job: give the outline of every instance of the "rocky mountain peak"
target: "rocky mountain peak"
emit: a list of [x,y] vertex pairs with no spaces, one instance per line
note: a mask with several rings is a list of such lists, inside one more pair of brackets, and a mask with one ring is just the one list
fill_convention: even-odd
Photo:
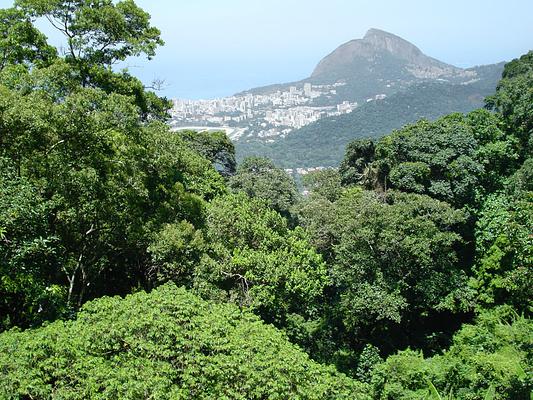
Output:
[[421,50],[418,47],[396,35],[377,29],[371,28],[366,33],[362,40],[368,43],[376,49],[381,49],[386,51],[403,59],[409,60],[414,60],[423,54]]
[[425,55],[418,47],[406,40],[394,34],[378,29],[373,28],[368,30],[363,38],[352,40],[340,46],[330,54],[320,61],[312,74],[312,78],[320,77],[327,80],[336,79],[349,79],[354,76],[361,75],[361,71],[367,69],[373,69],[383,57],[387,58],[387,68],[394,68],[398,71],[402,70],[416,78],[433,78],[456,75],[461,75],[463,70]]

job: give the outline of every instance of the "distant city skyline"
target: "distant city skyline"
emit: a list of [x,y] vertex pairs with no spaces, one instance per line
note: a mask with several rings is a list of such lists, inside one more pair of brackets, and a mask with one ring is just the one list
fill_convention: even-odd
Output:
[[[513,59],[533,48],[533,2],[529,0],[509,0],[505,2],[493,0],[449,1],[407,0],[400,2],[389,0],[331,0],[327,2],[315,0],[271,0],[267,2],[248,0],[196,0],[192,2],[177,2],[169,0],[137,0],[136,3],[152,15],[152,23],[160,29],[166,45],[158,50],[154,60],[131,59],[122,64],[147,84],[156,79],[165,80],[165,85],[160,94],[171,98],[206,99],[229,96],[239,91],[265,85],[299,80],[308,77],[319,60],[344,42],[362,37],[369,28],[378,28],[395,34],[413,43],[429,56],[460,67],[488,64]],[[57,45],[61,38],[43,26],[43,30],[49,35],[51,43]],[[13,1],[0,0],[0,7],[9,7]]]

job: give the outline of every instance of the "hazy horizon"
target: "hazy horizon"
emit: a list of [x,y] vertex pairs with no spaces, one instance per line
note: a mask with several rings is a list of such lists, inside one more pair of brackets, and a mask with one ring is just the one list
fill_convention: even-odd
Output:
[[[533,11],[533,2],[525,0],[512,0],[504,2],[474,0],[466,4],[456,0],[444,2],[415,0],[400,2],[381,0],[371,2],[365,1],[332,0],[328,2],[294,0],[290,1],[272,0],[267,3],[257,1],[229,0],[222,3],[211,0],[203,0],[182,4],[166,0],[157,1],[137,0],[137,4],[151,14],[153,25],[159,28],[166,43],[153,60],[131,59],[122,64],[146,83],[162,78],[166,84],[161,94],[171,98],[197,99],[229,96],[240,91],[264,85],[294,81],[308,77],[319,60],[344,42],[362,37],[369,28],[378,28],[395,34],[415,44],[427,55],[460,67],[490,64],[513,59],[533,48],[533,24],[529,23]],[[44,29],[54,45],[61,39],[50,30]],[[0,7],[10,7],[12,1],[0,0]]]

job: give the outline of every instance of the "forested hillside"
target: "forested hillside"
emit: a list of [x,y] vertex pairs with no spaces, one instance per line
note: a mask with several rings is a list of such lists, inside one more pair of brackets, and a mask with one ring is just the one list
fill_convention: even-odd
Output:
[[350,113],[334,117],[325,118],[297,130],[284,138],[279,138],[272,142],[252,138],[242,139],[236,142],[237,158],[241,160],[247,156],[265,156],[274,160],[277,164],[286,168],[328,166],[338,166],[343,157],[345,147],[350,141],[360,138],[379,138],[393,130],[423,118],[433,120],[453,112],[467,113],[484,105],[484,96],[492,94],[503,69],[503,65],[474,68],[479,77],[479,81],[467,84],[433,81],[414,84],[383,99],[363,104]]
[[[236,165],[234,145],[221,133],[172,132],[165,123],[170,102],[152,92],[130,73],[113,69],[112,65],[131,56],[152,57],[162,42],[159,31],[134,1],[88,0],[17,0],[13,8],[0,10],[0,358],[0,399],[414,399],[529,400],[533,389],[533,156],[533,51],[507,64],[495,93],[485,100],[485,109],[414,122],[375,140],[361,139],[348,144],[340,167],[304,176],[305,196],[299,192],[293,179],[269,159],[251,157]],[[36,21],[48,21],[65,36],[66,48],[57,50],[36,27]]]

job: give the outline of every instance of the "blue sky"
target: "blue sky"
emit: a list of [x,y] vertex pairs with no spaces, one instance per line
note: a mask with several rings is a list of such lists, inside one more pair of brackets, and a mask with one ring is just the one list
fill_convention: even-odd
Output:
[[[533,48],[533,0],[423,0],[159,0],[136,0],[138,4],[152,15],[153,24],[161,29],[166,44],[152,61],[129,60],[125,65],[146,83],[157,77],[166,81],[166,89],[161,93],[170,97],[191,98],[210,98],[230,95],[238,91],[262,85],[292,81],[307,77],[320,59],[342,43],[362,36],[371,27],[382,29],[396,34],[412,42],[427,54],[446,62],[463,67],[497,62],[514,58]],[[0,0],[0,7],[10,6],[11,1]]]

